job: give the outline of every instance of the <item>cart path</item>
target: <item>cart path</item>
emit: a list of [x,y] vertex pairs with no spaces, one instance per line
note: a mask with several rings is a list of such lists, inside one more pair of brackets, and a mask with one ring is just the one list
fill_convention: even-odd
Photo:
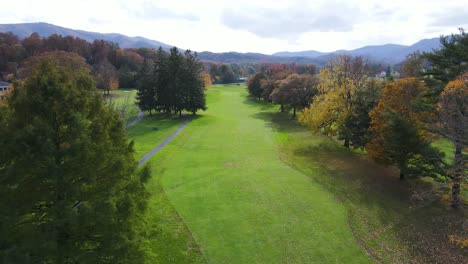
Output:
[[186,119],[183,123],[184,124],[180,125],[178,129],[164,140],[164,141],[153,149],[148,153],[143,156],[139,161],[138,166],[140,166],[143,164],[157,153],[163,148],[171,141],[187,126],[190,121],[190,119]]
[[128,123],[126,127],[128,128],[129,127],[134,125],[143,119],[144,115],[144,112],[140,109],[138,109],[138,113],[137,118],[133,120],[129,123]]

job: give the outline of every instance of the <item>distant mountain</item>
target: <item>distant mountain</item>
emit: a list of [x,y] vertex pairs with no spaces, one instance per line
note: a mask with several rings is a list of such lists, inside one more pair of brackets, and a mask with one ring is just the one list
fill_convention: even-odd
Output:
[[[310,64],[325,65],[332,58],[340,54],[347,54],[355,56],[362,56],[373,61],[388,64],[395,64],[404,60],[407,55],[418,50],[422,52],[439,48],[439,38],[422,40],[410,46],[392,44],[367,46],[353,50],[339,50],[332,52],[321,52],[312,50],[296,52],[280,52],[270,55],[255,53],[247,53],[227,52],[223,53],[201,52],[199,56],[201,60],[222,63],[287,63]],[[123,48],[138,48],[142,47],[151,48],[159,48],[160,46],[167,50],[173,46],[161,42],[141,37],[129,37],[121,34],[113,33],[100,33],[77,30],[62,27],[46,23],[23,23],[21,24],[0,24],[0,32],[6,32],[10,31],[22,38],[27,37],[36,32],[43,37],[47,37],[53,34],[68,35],[78,37],[90,41],[101,39],[117,43]]]
[[286,52],[279,52],[272,54],[273,56],[292,57],[308,57],[313,58],[321,56],[328,54],[329,53],[316,51],[312,50],[308,50],[310,51],[289,52],[285,51]]
[[272,55],[275,56],[282,56],[287,57],[302,56],[317,59],[323,61],[340,54],[348,54],[354,56],[361,56],[374,61],[389,64],[395,64],[404,60],[408,54],[418,51],[423,52],[429,52],[435,49],[439,49],[440,45],[439,38],[434,38],[430,39],[425,39],[409,46],[393,44],[377,45],[367,46],[352,50],[339,50],[327,53],[310,50],[311,51],[287,52],[279,52]]
[[35,32],[43,37],[47,37],[53,34],[59,34],[64,36],[68,35],[81,38],[91,42],[97,39],[101,39],[119,44],[120,47],[125,48],[138,48],[142,47],[151,48],[159,48],[160,46],[166,49],[170,49],[172,46],[161,42],[141,37],[129,37],[121,34],[113,33],[101,33],[70,29],[46,23],[32,23],[10,24],[0,24],[0,32],[6,32],[10,31],[22,38],[28,37]]
[[210,62],[225,63],[287,63],[310,64],[315,64],[322,65],[328,61],[314,58],[302,57],[298,56],[294,57],[290,57],[274,56],[257,53],[240,53],[236,52],[214,53],[205,51],[198,53],[200,59],[204,61]]

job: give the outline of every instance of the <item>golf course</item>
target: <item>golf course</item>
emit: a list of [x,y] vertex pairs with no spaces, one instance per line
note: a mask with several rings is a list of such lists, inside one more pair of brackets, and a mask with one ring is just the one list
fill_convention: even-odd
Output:
[[[134,141],[138,160],[171,135],[189,118],[189,123],[171,142],[144,164],[151,166],[152,176],[149,188],[152,193],[146,219],[148,239],[147,250],[152,262],[167,263],[371,263],[376,260],[383,262],[408,261],[429,253],[411,249],[410,244],[428,242],[415,242],[421,235],[437,232],[427,218],[438,208],[409,211],[407,202],[409,195],[405,185],[398,183],[395,169],[378,166],[358,152],[342,148],[340,143],[326,137],[312,134],[295,121],[286,113],[280,113],[278,106],[262,103],[248,97],[245,85],[215,85],[207,90],[207,110],[196,116],[186,115],[182,118],[159,115],[147,116],[140,122],[129,128],[129,135]],[[404,228],[418,222],[419,228]]]
[[[369,263],[371,259],[353,236],[347,208],[318,179],[325,176],[333,176],[329,171],[312,162],[308,172],[302,172],[288,164],[288,147],[295,143],[291,140],[299,134],[310,133],[290,119],[286,113],[278,113],[278,106],[258,103],[249,98],[244,85],[212,86],[207,92],[208,110],[195,117],[185,116],[191,120],[187,127],[170,143],[149,161],[153,175],[151,185],[154,194],[150,203],[154,206],[148,210],[149,229],[166,238],[150,240],[148,248],[160,262],[260,263]],[[147,116],[140,122],[129,129],[129,135],[135,142],[137,158],[140,158],[176,130],[183,123],[183,119],[157,116]],[[314,143],[325,149],[324,154],[332,148],[338,148],[338,144],[324,137],[316,136]],[[293,123],[281,130],[281,123]],[[281,119],[278,124],[274,122],[275,117]],[[340,161],[328,165],[339,166]],[[159,130],[153,131],[152,126],[157,126]]]

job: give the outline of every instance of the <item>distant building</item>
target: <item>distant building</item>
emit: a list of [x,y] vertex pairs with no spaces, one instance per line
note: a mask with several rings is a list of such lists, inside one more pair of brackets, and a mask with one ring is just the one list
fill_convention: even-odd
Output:
[[376,75],[376,77],[381,78],[385,78],[386,76],[386,71],[382,71],[382,72]]
[[4,94],[6,92],[11,88],[11,84],[9,83],[0,81],[0,95]]

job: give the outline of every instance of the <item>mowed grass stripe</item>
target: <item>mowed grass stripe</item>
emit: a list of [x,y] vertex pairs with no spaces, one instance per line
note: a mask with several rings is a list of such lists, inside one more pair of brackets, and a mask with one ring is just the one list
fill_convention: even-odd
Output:
[[274,132],[269,123],[263,119],[261,112],[277,111],[270,106],[261,106],[250,103],[246,96],[245,86],[214,86],[208,93],[208,109],[200,118],[193,120],[187,128],[170,144],[151,161],[157,168],[156,173],[160,175],[164,189],[169,199],[189,228],[196,241],[201,247],[208,262],[213,263],[366,263],[371,262],[354,240],[348,226],[345,208],[330,195],[308,177],[287,166],[278,158],[277,145]]

